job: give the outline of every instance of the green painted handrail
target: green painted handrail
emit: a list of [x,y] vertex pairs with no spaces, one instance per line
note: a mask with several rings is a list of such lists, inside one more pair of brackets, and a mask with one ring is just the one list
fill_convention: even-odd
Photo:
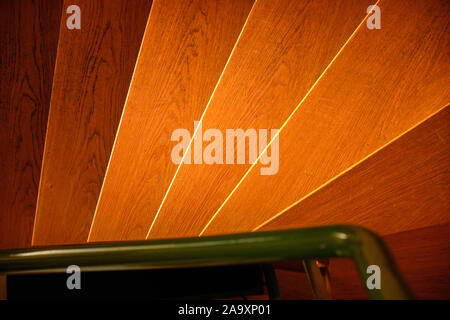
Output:
[[402,299],[411,298],[408,290],[397,271],[388,251],[380,239],[370,231],[359,227],[340,225],[310,228],[204,237],[142,241],[97,243],[80,245],[58,246],[0,251],[0,273],[8,274],[54,272],[65,272],[68,265],[78,265],[83,271],[173,268],[244,264],[315,258],[348,257],[354,260],[365,286],[368,277],[367,266],[376,265],[381,268],[381,289],[368,290],[369,297],[375,299]]

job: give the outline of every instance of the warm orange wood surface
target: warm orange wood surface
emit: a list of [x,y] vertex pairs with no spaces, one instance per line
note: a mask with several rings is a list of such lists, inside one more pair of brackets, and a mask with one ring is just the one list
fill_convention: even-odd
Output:
[[445,224],[426,228],[404,232],[387,236],[385,238],[386,244],[390,249],[401,273],[408,284],[412,291],[418,299],[450,299],[450,279],[448,275],[450,268],[450,224]]
[[276,275],[281,297],[281,299],[286,300],[310,300],[314,299],[310,284],[306,274],[297,272],[280,269],[276,269]]
[[[364,18],[369,1],[349,0],[337,1],[257,0],[245,28],[203,119],[203,133],[209,128],[217,128],[224,134],[226,129],[268,128],[269,130],[279,128]],[[183,164],[150,233],[148,238],[157,238],[187,236],[197,236],[214,213],[248,168],[248,165],[205,164],[201,165]]]
[[449,190],[450,176],[448,169],[450,161],[450,105],[415,128],[298,204],[280,215],[262,228],[262,230],[273,230],[286,228],[343,223],[360,224],[382,234],[394,233],[441,223],[450,222],[450,211]]
[[[277,175],[267,176],[260,175],[261,164],[256,164],[206,230],[205,234],[223,233],[252,230],[292,204],[310,193],[450,102],[450,81],[448,51],[450,47],[449,2],[436,0],[383,0],[380,4],[382,15],[382,25],[380,30],[370,30],[364,26],[357,33],[333,64],[281,132],[279,138],[280,167]],[[324,218],[316,218],[315,223],[323,222]],[[357,215],[355,211],[348,211],[349,216]],[[444,189],[439,190],[441,198]],[[368,211],[364,207],[358,211]],[[355,184],[354,191],[360,187]],[[405,160],[405,166],[411,165]],[[424,200],[418,199],[417,204]]]
[[100,1],[79,0],[75,3],[81,8],[81,30],[69,30],[66,26],[66,8],[74,2],[64,1],[57,57],[44,155],[42,175],[40,184],[33,241],[33,245],[76,243],[86,242],[89,230],[118,124],[123,107],[150,9],[151,1],[104,0]]
[[[450,224],[440,225],[393,234],[383,238],[391,252],[400,271],[414,295],[418,299],[450,299],[450,278],[447,276],[450,269],[450,247],[449,242],[450,228]],[[332,293],[333,299],[366,299],[367,295],[353,262],[349,260],[339,259],[330,259],[330,273]]]
[[62,1],[58,0],[44,1],[18,0],[1,0],[0,5],[0,249],[8,248],[27,247],[31,246],[31,240],[42,158],[56,54]]
[[178,166],[171,162],[171,150],[174,144],[170,139],[173,131],[179,128],[186,128],[193,131],[194,120],[199,120],[207,104],[253,4],[253,0],[214,1],[210,0],[188,1],[168,0],[159,0],[154,2],[149,22],[121,123],[88,241],[109,240],[144,239],[155,214],[175,173]]

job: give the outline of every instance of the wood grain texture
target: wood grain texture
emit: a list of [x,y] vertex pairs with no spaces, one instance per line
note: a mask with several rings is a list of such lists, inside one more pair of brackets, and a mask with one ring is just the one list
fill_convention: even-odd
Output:
[[369,299],[364,283],[361,280],[355,264],[352,260],[344,258],[335,258],[329,260],[330,283],[332,299],[341,300],[365,300]]
[[131,87],[95,216],[88,241],[138,239],[144,238],[178,166],[171,162],[171,150],[173,145],[170,139],[173,131],[179,128],[192,129],[194,121],[200,119],[248,15],[254,0],[213,1],[209,0],[181,1],[175,0],[167,1],[159,0],[154,3]]
[[45,1],[17,0],[0,0],[0,166],[0,249],[26,247],[31,246],[31,241],[45,135],[57,47],[62,1],[58,0]]
[[450,161],[450,106],[441,111],[338,178],[264,226],[261,230],[273,230],[286,228],[345,223],[358,224],[369,228],[380,234],[388,234],[442,223],[450,222],[450,208],[449,193],[450,175],[448,169]]
[[450,280],[448,276],[450,269],[450,224],[444,224],[421,229],[409,231],[391,235],[385,237],[385,242],[390,249],[399,269],[417,299],[450,299]]
[[57,57],[42,171],[33,237],[33,245],[44,245],[86,242],[88,234],[116,131],[127,93],[150,9],[151,1],[102,0],[98,1],[80,0],[75,3],[81,8],[81,29],[69,30],[66,26],[66,8],[74,2],[64,1]]
[[[450,299],[450,280],[448,276],[450,268],[450,247],[449,243],[450,228],[450,224],[443,224],[389,235],[384,237],[383,239],[390,250],[401,273],[413,293],[415,298],[420,299]],[[349,260],[339,259],[330,259],[330,268],[332,295],[333,299],[367,299],[367,295],[353,262]]]
[[[356,34],[280,133],[279,138],[279,152],[280,162],[278,174],[268,176],[260,175],[261,164],[256,164],[203,234],[225,233],[252,230],[347,169],[450,102],[450,92],[448,85],[450,81],[448,52],[450,47],[450,25],[448,21],[450,6],[449,1],[405,0],[398,1],[384,0],[380,3],[382,14],[382,28],[370,30],[364,26]],[[349,216],[356,212],[350,211]]]
[[280,269],[275,269],[277,279],[281,297],[281,299],[286,300],[312,300],[313,298],[312,289],[306,274],[297,272]]
[[[332,2],[324,0],[316,1],[283,1],[257,0],[245,28],[208,108],[203,119],[203,132],[211,128],[219,129],[225,135],[226,129],[272,129],[279,128],[306,93],[318,78],[364,17],[369,2],[348,0]],[[248,168],[249,164],[235,165],[212,164],[195,165],[183,164],[150,233],[149,238],[197,236],[208,221]]]

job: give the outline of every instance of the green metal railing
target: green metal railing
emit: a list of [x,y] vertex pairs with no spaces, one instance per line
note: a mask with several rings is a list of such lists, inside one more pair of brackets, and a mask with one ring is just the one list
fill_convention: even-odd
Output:
[[381,288],[368,290],[369,297],[373,299],[404,299],[411,298],[408,290],[397,271],[388,251],[380,239],[370,231],[359,227],[340,225],[279,231],[248,233],[219,236],[128,242],[115,242],[65,246],[58,246],[0,251],[0,274],[13,274],[55,272],[65,272],[68,265],[78,265],[82,271],[175,268],[262,263],[287,260],[341,257],[353,258],[365,287],[368,277],[367,266],[378,265],[381,271]]

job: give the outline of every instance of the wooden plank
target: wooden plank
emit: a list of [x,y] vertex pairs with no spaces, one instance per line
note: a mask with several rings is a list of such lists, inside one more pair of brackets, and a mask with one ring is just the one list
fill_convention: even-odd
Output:
[[178,128],[191,128],[194,121],[199,119],[212,93],[249,13],[254,0],[214,1],[210,0],[180,1],[176,0],[166,1],[161,0],[154,3],[128,98],[92,226],[89,241],[137,239],[144,239],[150,224],[178,167],[171,160],[171,133]]
[[286,228],[345,223],[364,225],[380,234],[388,234],[442,223],[450,222],[450,213],[449,189],[450,175],[447,167],[450,162],[450,106],[435,115],[384,148],[369,158],[282,214],[260,229],[265,230],[273,230]]
[[31,247],[31,241],[42,159],[53,75],[56,56],[62,1],[58,0],[45,1],[17,0],[0,1],[0,151],[0,249],[24,247]]
[[344,258],[335,258],[329,260],[330,283],[332,299],[343,300],[367,300],[369,297],[364,283],[362,282],[355,264],[352,260]]
[[[298,1],[284,0],[280,1],[258,0],[220,82],[213,96],[203,119],[203,132],[213,128],[218,130],[225,135],[225,129],[268,129],[279,128],[288,116],[319,77],[352,33],[363,20],[370,1]],[[214,164],[192,165],[183,163],[154,224],[149,233],[149,238],[177,237],[182,236],[197,236],[245,172],[250,165],[234,165]],[[199,133],[196,138],[202,138]]]
[[301,273],[282,269],[275,269],[279,288],[282,300],[312,300],[313,298],[311,287],[309,283],[308,279],[305,273]]
[[0,275],[0,300],[7,300],[7,280],[6,275]]
[[449,1],[405,0],[398,1],[384,0],[380,4],[383,20],[381,29],[361,28],[355,36],[280,132],[279,139],[279,172],[274,175],[261,175],[260,170],[263,166],[258,163],[236,187],[208,227],[204,234],[224,233],[253,230],[292,204],[304,198],[329,181],[450,102],[450,91],[448,87],[450,62],[447,53],[450,46],[450,26],[448,22]]
[[450,224],[444,224],[400,233],[391,235],[385,237],[385,241],[392,252],[400,271],[413,292],[418,299],[450,299],[450,280],[447,273],[450,269]]
[[75,3],[81,8],[81,29],[67,29],[66,20],[71,14],[66,14],[66,8],[74,3],[66,0],[63,7],[64,13],[60,28],[60,35],[48,126],[33,238],[33,245],[44,245],[86,242],[89,230],[118,124],[123,107],[150,9],[151,1],[104,0],[100,1],[79,0]]
[[[413,293],[415,298],[420,299],[450,299],[450,280],[448,276],[448,270],[450,270],[450,247],[449,243],[450,224],[443,224],[389,235],[383,238],[391,252],[402,275]],[[349,260],[339,259],[330,259],[331,286],[333,299],[367,299],[367,295],[353,262]]]

